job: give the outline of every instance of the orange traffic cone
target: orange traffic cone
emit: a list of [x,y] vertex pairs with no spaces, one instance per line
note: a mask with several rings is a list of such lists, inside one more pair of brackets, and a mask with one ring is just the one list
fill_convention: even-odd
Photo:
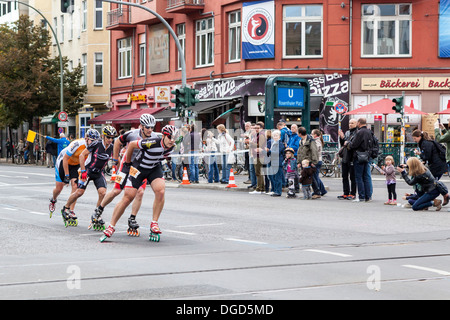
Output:
[[234,172],[233,174],[233,170],[232,168],[230,169],[229,184],[225,187],[228,188],[238,187],[235,183]]
[[190,185],[190,184],[187,172],[186,167],[184,167],[183,174],[182,185]]
[[111,176],[110,181],[113,182],[116,180],[116,167],[114,166],[112,166],[112,172]]

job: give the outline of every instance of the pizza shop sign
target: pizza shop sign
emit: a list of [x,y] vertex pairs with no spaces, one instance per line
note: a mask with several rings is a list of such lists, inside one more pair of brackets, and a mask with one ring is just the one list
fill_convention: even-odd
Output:
[[391,77],[387,78],[361,78],[361,90],[450,90],[450,77]]

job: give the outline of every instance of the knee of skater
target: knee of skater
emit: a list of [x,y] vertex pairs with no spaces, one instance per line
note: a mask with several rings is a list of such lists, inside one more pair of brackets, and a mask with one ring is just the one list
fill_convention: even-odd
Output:
[[163,199],[165,194],[165,190],[163,189],[159,190],[155,190],[155,197],[161,199]]

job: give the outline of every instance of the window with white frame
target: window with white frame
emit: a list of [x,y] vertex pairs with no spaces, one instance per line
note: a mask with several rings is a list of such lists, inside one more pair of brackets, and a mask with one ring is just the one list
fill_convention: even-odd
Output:
[[242,12],[238,11],[228,13],[229,33],[229,49],[228,47],[229,55],[229,62],[233,62],[240,61],[241,57],[241,13]]
[[59,39],[60,43],[64,42],[64,17],[65,16],[61,15],[61,26],[60,28],[61,32],[60,37]]
[[81,6],[81,16],[80,14],[81,20],[81,31],[85,31],[87,28],[87,1],[85,0],[86,1],[82,1]]
[[323,5],[287,5],[283,7],[283,58],[307,58],[322,57],[323,51]]
[[146,44],[145,42],[139,44],[139,74],[140,76],[144,76],[146,72]]
[[83,55],[82,53],[81,60],[82,72],[81,81],[81,85],[86,85],[87,83],[87,55],[85,52]]
[[[53,28],[55,32],[56,38],[58,35],[58,19],[59,18],[55,17],[53,19]],[[57,41],[58,39],[53,38],[52,44],[55,45],[57,44]]]
[[209,18],[196,21],[196,67],[210,66],[214,64],[214,18]]
[[131,77],[131,56],[132,52],[131,37],[130,37],[118,40],[118,77],[119,79],[124,78]]
[[95,29],[98,30],[102,29],[103,27],[103,2],[100,0],[96,0],[95,3]]
[[69,16],[69,36],[68,40],[71,41],[73,38],[73,15],[74,17],[73,13],[70,13]]
[[94,80],[95,80],[94,84],[97,85],[103,85],[103,53],[101,52],[96,52],[94,55]]
[[[186,38],[185,25],[184,23],[182,24],[178,24],[176,27],[177,32],[177,36],[183,51],[183,55],[185,58],[185,44]],[[181,60],[181,56],[179,51],[177,51],[178,56],[177,67],[178,70],[181,70],[181,64],[182,66]]]
[[362,7],[362,36],[361,47],[362,57],[411,57],[412,19],[411,4],[364,4]]

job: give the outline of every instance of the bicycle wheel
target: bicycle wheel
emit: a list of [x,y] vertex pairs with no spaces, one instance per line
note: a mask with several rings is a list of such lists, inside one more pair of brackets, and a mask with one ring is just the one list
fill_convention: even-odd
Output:
[[320,170],[320,174],[321,173],[323,177],[331,177],[334,173],[334,165],[328,160],[330,159],[323,159],[322,162],[322,166]]

